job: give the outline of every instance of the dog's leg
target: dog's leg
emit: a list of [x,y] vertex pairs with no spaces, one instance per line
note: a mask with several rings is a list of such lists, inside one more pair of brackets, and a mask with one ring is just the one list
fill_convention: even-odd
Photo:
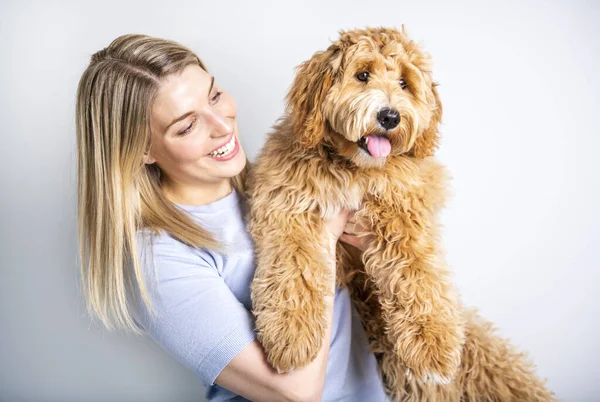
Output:
[[[473,311],[468,311],[464,313],[466,319],[465,330],[466,338],[461,357],[461,361],[455,380],[445,385],[418,382],[413,378],[407,380],[404,388],[400,388],[400,392],[393,395],[395,401],[468,402],[519,402],[523,401],[540,402],[548,402],[555,401],[553,393],[547,389],[545,382],[536,376],[534,367],[524,353],[520,353],[506,340],[496,334],[492,324],[486,321]],[[385,371],[392,372],[400,363],[394,361],[390,355],[386,355],[387,359]]]
[[321,217],[307,214],[295,215],[283,210],[273,211],[269,205],[254,205],[249,224],[249,230],[255,240],[256,261],[257,265],[254,279],[251,285],[251,295],[256,322],[257,336],[265,351],[267,359],[272,366],[280,372],[287,372],[307,364],[315,358],[321,348],[326,328],[327,295],[333,297],[334,286],[333,279],[333,261],[328,261],[330,253],[322,246],[323,226]]
[[348,287],[355,307],[361,319],[362,324],[369,339],[370,348],[377,358],[379,373],[387,394],[393,402],[458,402],[460,398],[460,390],[455,384],[441,385],[430,383],[425,384],[413,377],[408,378],[406,365],[394,351],[394,346],[389,340],[385,333],[385,323],[382,316],[382,311],[377,289],[365,273],[360,251],[351,246],[339,243],[338,248],[338,278],[343,281],[339,285]]
[[403,181],[395,187],[391,186],[376,196],[368,196],[365,200],[363,209],[357,218],[365,220],[365,227],[370,228],[368,247],[363,256],[366,272],[372,279],[377,287],[388,338],[394,346],[394,350],[409,369],[409,373],[421,381],[431,381],[442,384],[450,382],[454,377],[459,364],[462,346],[464,342],[464,326],[458,296],[448,278],[448,274],[438,242],[437,213],[443,202],[441,172],[436,171],[438,165],[430,164],[422,171],[421,166],[412,162],[402,171],[393,173]]
[[360,251],[352,246],[339,243],[337,254],[337,277],[340,285],[348,288],[354,305],[361,320],[362,325],[369,340],[370,349],[377,358],[379,373],[386,391],[393,402],[408,401],[409,395],[405,387],[406,381],[406,367],[392,350],[393,347],[385,334],[385,325],[376,289],[365,273]]
[[[535,375],[534,366],[523,353],[518,352],[509,342],[496,334],[492,324],[486,321],[473,311],[465,312],[466,320],[466,340],[462,356],[462,361],[455,382],[462,395],[461,400],[468,402],[490,401],[507,402],[528,401],[545,402],[554,400],[554,395],[546,388],[545,383]],[[444,392],[440,387],[435,393]]]

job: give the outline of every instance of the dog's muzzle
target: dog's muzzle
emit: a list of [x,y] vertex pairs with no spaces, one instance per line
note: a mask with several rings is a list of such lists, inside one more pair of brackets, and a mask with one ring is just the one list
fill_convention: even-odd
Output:
[[[391,145],[388,137],[384,134],[371,134],[361,138],[361,139],[357,141],[357,145],[371,156],[378,158],[387,157],[391,150]],[[377,115],[377,119],[380,126],[387,131],[396,128],[400,122],[400,115],[397,110],[389,108],[382,108]]]

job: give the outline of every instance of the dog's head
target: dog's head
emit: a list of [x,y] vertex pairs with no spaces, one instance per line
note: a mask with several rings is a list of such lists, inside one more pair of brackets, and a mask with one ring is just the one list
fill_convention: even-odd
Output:
[[405,154],[421,158],[434,154],[438,141],[438,125],[443,113],[431,72],[431,60],[428,54],[419,48],[416,43],[408,39],[404,31],[383,28],[369,29],[342,31],[339,38],[325,51],[315,53],[311,59],[300,65],[294,82],[287,98],[288,109],[295,132],[300,136],[299,142],[306,147],[314,147],[322,143],[334,148],[336,153],[363,167],[382,166],[390,155]]

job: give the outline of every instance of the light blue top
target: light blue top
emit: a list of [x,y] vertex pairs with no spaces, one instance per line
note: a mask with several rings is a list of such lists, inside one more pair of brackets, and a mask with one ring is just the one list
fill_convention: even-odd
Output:
[[[138,303],[137,321],[159,345],[183,365],[195,371],[200,381],[207,386],[206,398],[212,401],[247,400],[214,383],[217,376],[238,353],[256,338],[254,331],[254,318],[251,312],[250,286],[255,270],[253,244],[246,230],[243,214],[244,202],[234,190],[231,194],[213,203],[201,206],[176,205],[193,216],[197,223],[214,235],[217,240],[231,245],[231,251],[225,254],[205,249],[191,248],[165,234],[153,237],[154,247],[142,243],[142,231],[138,233],[142,266],[149,283],[150,296],[160,316],[151,320],[142,303]],[[388,401],[378,374],[376,359],[369,350],[365,334],[347,289],[337,289],[334,304],[334,312],[331,341],[323,397],[323,401],[371,402]],[[157,279],[152,281],[152,271]]]

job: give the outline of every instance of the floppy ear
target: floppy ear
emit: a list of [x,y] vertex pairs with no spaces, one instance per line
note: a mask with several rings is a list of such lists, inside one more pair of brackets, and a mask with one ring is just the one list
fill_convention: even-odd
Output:
[[307,148],[311,148],[317,145],[323,137],[326,129],[326,122],[323,115],[322,105],[326,95],[333,84],[335,73],[339,67],[341,60],[341,52],[338,46],[331,45],[328,50],[315,53],[311,59],[304,62],[299,66],[294,82],[287,96],[287,108],[292,120],[293,129],[297,133],[300,143]]
[[423,158],[434,155],[435,152],[439,144],[439,134],[438,127],[442,118],[442,107],[436,87],[437,83],[432,83],[431,90],[431,99],[430,103],[432,110],[432,116],[428,127],[419,138],[416,139],[413,148],[411,152],[412,156],[419,158]]

